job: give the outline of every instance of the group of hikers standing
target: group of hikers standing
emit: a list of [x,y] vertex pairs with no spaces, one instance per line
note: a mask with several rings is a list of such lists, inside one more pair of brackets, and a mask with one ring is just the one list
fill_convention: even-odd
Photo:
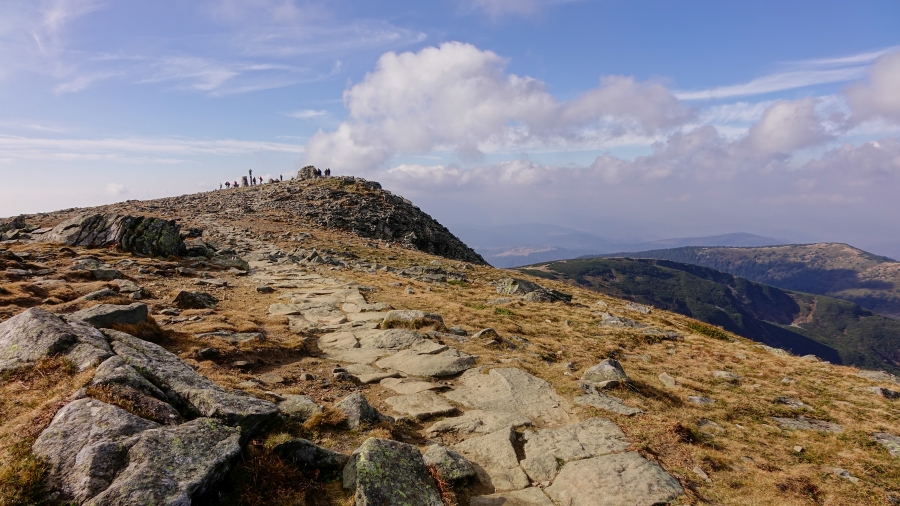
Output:
[[[253,186],[259,184],[263,184],[263,177],[254,177],[252,169],[248,171],[248,176],[242,176],[240,182],[236,180],[232,182],[228,181],[220,184],[220,189],[227,189]],[[313,166],[306,166],[299,170],[297,178],[302,179],[308,179],[318,177],[331,177],[331,169],[327,167],[324,171]],[[283,175],[276,179],[269,179],[269,183],[283,181]]]

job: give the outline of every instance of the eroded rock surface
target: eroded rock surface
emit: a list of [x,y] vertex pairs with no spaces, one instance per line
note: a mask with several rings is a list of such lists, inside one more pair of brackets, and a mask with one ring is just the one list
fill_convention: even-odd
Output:
[[570,421],[566,401],[556,393],[552,386],[547,382],[516,368],[493,368],[486,374],[480,368],[467,371],[460,378],[460,387],[443,395],[449,399],[470,408],[519,414],[533,421],[545,424],[558,424]]
[[583,422],[556,429],[526,430],[524,434],[526,458],[520,464],[533,482],[552,481],[556,475],[559,462],[567,462],[589,458],[624,450],[630,445],[617,425],[607,419],[593,418]]
[[513,442],[516,433],[510,428],[504,428],[484,436],[474,437],[452,446],[454,450],[458,452],[474,464],[479,480],[485,485],[491,487],[495,491],[502,491],[517,490],[527,487],[530,483],[528,477],[519,465]]
[[0,372],[35,364],[42,358],[52,355],[61,354],[75,363],[80,370],[96,365],[112,355],[112,351],[102,334],[88,325],[75,321],[68,323],[58,316],[38,308],[31,308],[0,324]]

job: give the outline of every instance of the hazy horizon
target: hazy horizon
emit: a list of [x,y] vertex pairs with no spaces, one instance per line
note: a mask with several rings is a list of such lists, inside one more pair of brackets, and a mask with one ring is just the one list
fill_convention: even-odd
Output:
[[900,254],[900,91],[900,3],[886,1],[844,3],[762,1],[748,4],[605,2],[586,0],[445,0],[426,4],[398,1],[369,4],[288,0],[216,0],[139,4],[110,0],[14,0],[0,7],[0,188],[0,217],[205,191],[252,171],[259,176],[289,176],[308,163],[377,181],[452,227],[548,223],[624,242],[744,232],[798,242],[845,242],[878,254]]

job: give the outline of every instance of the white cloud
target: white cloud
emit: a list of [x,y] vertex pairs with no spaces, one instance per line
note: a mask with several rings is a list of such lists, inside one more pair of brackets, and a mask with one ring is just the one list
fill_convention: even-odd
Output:
[[818,101],[812,98],[793,101],[777,101],[765,111],[761,120],[750,128],[746,142],[753,148],[765,154],[780,153],[788,154],[796,150],[808,147],[828,141],[833,137],[825,129],[823,122],[816,109]]
[[323,110],[314,110],[309,109],[305,110],[299,110],[286,114],[290,117],[297,119],[311,119],[321,117],[327,115],[327,111]]
[[580,146],[600,138],[610,139],[651,134],[678,126],[692,117],[692,111],[680,104],[663,86],[653,83],[638,83],[627,77],[613,76],[601,79],[600,86],[567,103],[560,103],[547,92],[542,81],[503,72],[505,61],[496,54],[465,43],[449,42],[436,47],[427,47],[418,52],[386,53],[379,59],[375,70],[343,94],[350,119],[332,133],[319,132],[308,143],[308,157],[310,163],[356,170],[381,165],[396,153],[420,153],[434,150],[455,151],[465,160],[476,160],[485,151],[493,152],[551,145]]
[[857,83],[845,91],[852,113],[853,118],[856,122],[876,118],[881,118],[900,123],[900,51],[895,51],[879,58],[871,68],[867,83]]
[[544,8],[565,3],[570,3],[577,0],[461,0],[462,6],[467,9],[480,11],[495,19],[508,15],[525,16],[530,16],[535,14]]
[[750,82],[736,85],[724,86],[703,90],[689,90],[675,92],[675,96],[681,100],[704,100],[757,95],[806,87],[821,84],[846,82],[858,79],[865,75],[865,67],[857,66],[856,67],[822,70],[802,70],[772,74],[751,80]]
[[123,195],[128,193],[128,189],[124,185],[115,183],[109,183],[106,187],[107,193],[111,195]]

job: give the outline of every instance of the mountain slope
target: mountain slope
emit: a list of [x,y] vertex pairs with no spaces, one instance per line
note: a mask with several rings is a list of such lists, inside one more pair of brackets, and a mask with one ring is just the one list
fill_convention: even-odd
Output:
[[685,315],[769,345],[789,350],[798,355],[812,354],[828,361],[872,368],[886,368],[900,373],[900,322],[878,315],[855,304],[832,298],[782,290],[708,268],[663,260],[605,259],[582,259],[554,262],[520,270],[528,273],[571,282],[611,296],[627,299]]
[[892,318],[900,318],[900,263],[890,258],[872,254],[845,244],[833,243],[762,247],[690,247],[601,255],[608,257],[653,258],[693,264],[711,268],[758,282],[786,289],[829,296],[853,302],[863,307]]

